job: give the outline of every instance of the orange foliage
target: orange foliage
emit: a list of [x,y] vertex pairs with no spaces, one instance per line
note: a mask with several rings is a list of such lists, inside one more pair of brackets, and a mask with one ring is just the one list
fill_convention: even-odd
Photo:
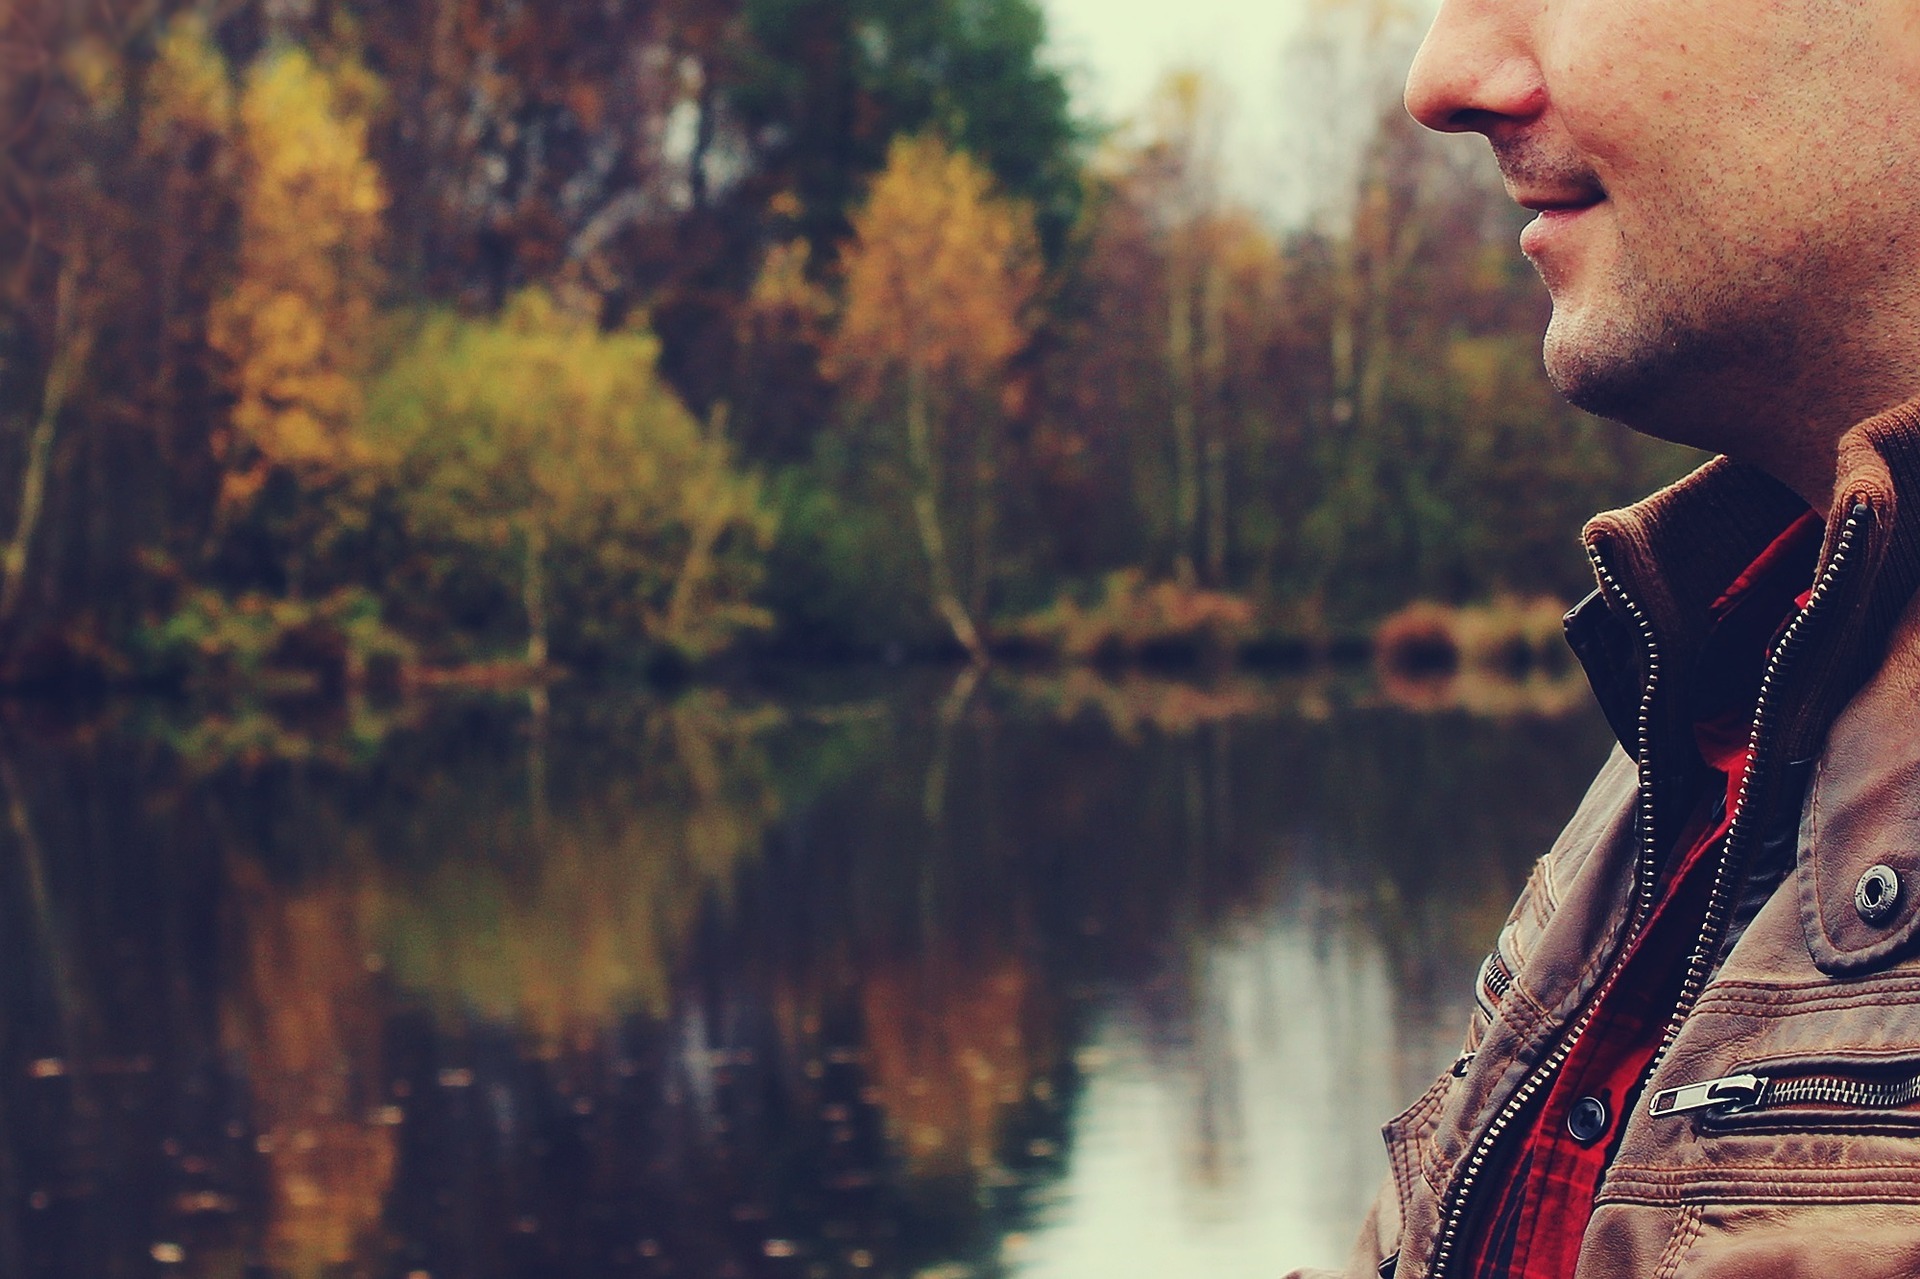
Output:
[[896,141],[863,210],[854,218],[854,240],[844,256],[845,307],[829,363],[832,374],[850,380],[868,398],[877,394],[881,380],[911,372],[961,386],[978,387],[997,377],[1027,341],[1040,267],[1027,207],[994,194],[991,177],[974,161],[930,136]]
[[988,1170],[997,1159],[1006,1113],[1024,1099],[1043,1061],[1034,1032],[1035,977],[1010,956],[986,970],[937,956],[919,964],[883,970],[868,980],[862,993],[871,1069],[890,1127],[917,1174],[958,1174]]
[[1386,670],[1397,673],[1446,673],[1458,668],[1462,655],[1455,610],[1430,601],[1418,601],[1392,614],[1381,622],[1375,631],[1375,650],[1380,663]]
[[1120,657],[1163,646],[1226,650],[1250,632],[1256,616],[1253,605],[1242,597],[1168,581],[1149,584],[1141,570],[1127,569],[1111,574],[1105,582],[1101,599],[1089,608],[1067,596],[1009,628],[1011,634],[1075,660]]
[[363,453],[358,434],[368,331],[373,320],[376,277],[372,262],[387,201],[382,182],[367,155],[367,112],[374,93],[370,76],[354,67],[322,68],[301,51],[274,54],[250,72],[239,104],[242,180],[238,283],[214,309],[211,337],[214,347],[231,363],[234,403],[230,429],[215,445],[224,469],[220,508],[227,516],[246,506],[275,469],[285,468],[306,482],[326,482],[353,468]]
[[366,914],[361,892],[348,878],[337,877],[293,895],[276,884],[250,859],[231,862],[236,979],[222,1002],[222,1038],[225,1049],[243,1063],[252,1096],[258,1147],[266,1158],[272,1194],[267,1250],[276,1266],[294,1274],[312,1274],[354,1260],[378,1231],[396,1165],[395,1114],[379,1104],[382,1013],[366,968],[367,950],[358,921]]

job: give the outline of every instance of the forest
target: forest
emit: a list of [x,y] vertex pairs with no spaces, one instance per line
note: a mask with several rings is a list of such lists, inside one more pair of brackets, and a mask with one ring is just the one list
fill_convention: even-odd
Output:
[[1538,370],[1545,297],[1513,241],[1520,221],[1481,153],[1421,134],[1397,106],[1395,29],[1379,7],[1324,0],[1275,73],[1318,139],[1303,217],[1284,225],[1233,196],[1220,141],[1230,103],[1200,73],[1175,71],[1136,121],[1090,120],[1076,110],[1035,0],[12,0],[0,10],[0,684],[27,688],[279,681],[324,689],[512,670],[693,670],[732,657],[1135,656],[1195,645],[1244,655],[1311,652],[1352,639],[1409,602],[1569,601],[1587,590],[1580,521],[1676,475],[1689,458],[1564,407]]

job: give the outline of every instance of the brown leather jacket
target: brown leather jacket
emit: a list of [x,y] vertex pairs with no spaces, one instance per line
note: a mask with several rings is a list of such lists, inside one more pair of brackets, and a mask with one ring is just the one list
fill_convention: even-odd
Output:
[[[1912,1279],[1920,1270],[1920,672],[1920,405],[1909,405],[1859,426],[1843,440],[1840,478],[1812,603],[1776,646],[1756,718],[1756,758],[1720,866],[1714,901],[1662,1054],[1624,1129],[1583,1244],[1577,1279]],[[1722,459],[1636,507],[1598,517],[1585,533],[1602,590],[1569,618],[1569,635],[1624,746],[1603,770],[1562,836],[1539,863],[1484,968],[1462,1062],[1385,1129],[1391,1174],[1346,1271],[1347,1279],[1433,1279],[1458,1273],[1466,1228],[1487,1197],[1483,1171],[1553,1076],[1647,905],[1651,878],[1691,800],[1684,686],[1714,598],[1803,505],[1772,480]]]

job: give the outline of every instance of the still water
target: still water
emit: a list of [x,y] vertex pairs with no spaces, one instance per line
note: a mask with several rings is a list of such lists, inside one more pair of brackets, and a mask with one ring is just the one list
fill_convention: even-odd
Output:
[[80,712],[0,707],[0,1276],[893,1277],[900,1279],[1236,1279],[1339,1261],[1384,1168],[1376,1129],[1453,1058],[1467,1018],[1468,982],[1520,882],[1606,753],[1605,728],[1565,698],[1388,697],[1358,681],[1176,683],[1063,675],[839,672],[674,697],[576,688],[313,711],[122,704]]

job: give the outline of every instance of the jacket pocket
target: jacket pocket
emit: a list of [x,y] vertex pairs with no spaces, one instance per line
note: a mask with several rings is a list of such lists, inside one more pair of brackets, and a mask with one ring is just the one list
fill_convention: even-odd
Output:
[[1895,1057],[1877,1056],[1776,1059],[1744,1065],[1727,1075],[1663,1090],[1653,1096],[1648,1112],[1656,1120],[1687,1116],[1705,1131],[1870,1131],[1920,1135],[1920,1050]]

